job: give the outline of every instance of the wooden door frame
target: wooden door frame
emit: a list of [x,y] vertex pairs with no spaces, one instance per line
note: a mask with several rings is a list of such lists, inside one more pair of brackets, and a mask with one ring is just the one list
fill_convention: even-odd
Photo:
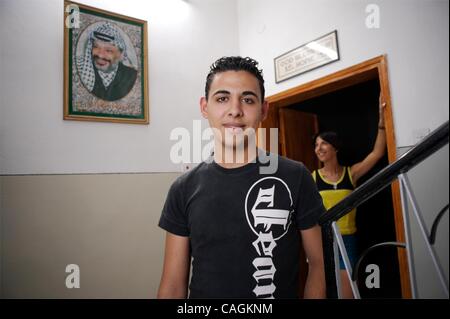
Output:
[[[381,55],[345,69],[265,98],[269,104],[269,110],[267,119],[262,122],[261,127],[266,128],[270,128],[279,127],[278,110],[309,99],[313,98],[370,80],[379,78],[381,92],[384,97],[386,103],[385,114],[385,120],[388,160],[390,164],[396,160],[396,143],[391,102],[386,55]],[[397,241],[401,242],[405,242],[405,237],[399,184],[396,180],[391,186],[396,234]],[[403,249],[398,249],[399,268],[400,274],[401,289],[403,298],[411,298],[411,290],[409,278],[409,271],[406,251]]]

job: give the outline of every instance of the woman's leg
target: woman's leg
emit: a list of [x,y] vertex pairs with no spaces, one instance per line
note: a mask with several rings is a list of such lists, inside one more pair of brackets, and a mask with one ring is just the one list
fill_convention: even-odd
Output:
[[341,270],[340,269],[341,279],[341,299],[352,299],[354,298],[353,293],[351,287],[350,281],[347,273],[345,269]]
[[[341,288],[341,299],[352,299],[354,298],[352,290],[350,281],[341,255],[339,256],[340,262],[340,266]],[[357,256],[356,241],[356,237],[353,233],[352,235],[342,235],[344,243],[346,248],[348,257],[350,261],[353,270],[355,264]]]

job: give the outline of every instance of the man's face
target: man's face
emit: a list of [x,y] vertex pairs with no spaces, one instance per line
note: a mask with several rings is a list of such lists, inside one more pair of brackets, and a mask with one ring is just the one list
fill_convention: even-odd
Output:
[[96,68],[104,72],[111,72],[115,67],[120,60],[122,56],[122,52],[113,44],[98,40],[94,40],[93,45],[92,52],[93,62]]
[[215,74],[212,82],[210,88],[208,100],[204,97],[201,98],[200,105],[202,114],[204,118],[208,119],[211,128],[215,129],[215,137],[224,147],[236,147],[236,136],[239,141],[239,137],[243,135],[244,131],[252,128],[255,132],[261,121],[265,119],[267,115],[268,106],[267,102],[261,102],[261,94],[258,81],[251,73],[244,71],[226,71]]

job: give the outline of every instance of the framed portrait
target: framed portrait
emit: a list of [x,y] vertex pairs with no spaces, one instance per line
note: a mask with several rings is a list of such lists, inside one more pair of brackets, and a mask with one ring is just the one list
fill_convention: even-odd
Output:
[[304,73],[310,71],[338,60],[340,60],[337,36],[337,30],[334,31],[314,40],[302,45],[279,56],[274,59],[275,78],[275,82],[278,83]]
[[147,51],[147,22],[145,21],[102,10],[73,2],[65,1],[64,26],[64,120],[75,120],[113,122],[145,124],[149,124],[148,78]]

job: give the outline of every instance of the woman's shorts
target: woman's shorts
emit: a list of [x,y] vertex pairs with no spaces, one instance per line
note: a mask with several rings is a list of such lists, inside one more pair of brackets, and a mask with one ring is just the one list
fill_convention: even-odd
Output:
[[[345,245],[352,269],[354,268],[355,264],[357,261],[358,256],[357,255],[357,249],[356,236],[353,234],[349,235],[343,235],[342,237]],[[340,253],[339,256],[340,270],[345,270],[346,268],[342,257]]]

